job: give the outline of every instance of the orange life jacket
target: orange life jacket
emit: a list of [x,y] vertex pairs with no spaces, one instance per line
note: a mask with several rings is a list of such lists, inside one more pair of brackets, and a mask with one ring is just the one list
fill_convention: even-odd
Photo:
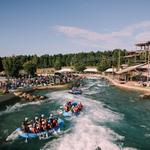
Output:
[[74,112],[78,112],[78,107],[77,106],[73,108]]

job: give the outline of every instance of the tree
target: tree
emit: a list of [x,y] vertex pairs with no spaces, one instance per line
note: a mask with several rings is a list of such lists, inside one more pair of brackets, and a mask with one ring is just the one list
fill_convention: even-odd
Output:
[[35,65],[36,64],[38,63],[38,59],[37,55],[33,55],[32,57],[32,61]]
[[36,64],[35,63],[31,61],[28,61],[23,64],[23,68],[29,75],[34,76],[36,71]]
[[0,72],[4,70],[2,62],[2,58],[0,56]]
[[16,77],[18,76],[19,72],[20,68],[21,70],[21,65],[19,59],[18,59],[14,56],[12,57],[5,57],[2,62],[3,64],[4,69],[7,76]]
[[78,62],[78,63],[75,64],[74,67],[76,71],[83,72],[86,68],[87,67],[83,64]]
[[104,71],[110,67],[111,67],[111,64],[109,60],[107,59],[102,59],[100,63],[97,64],[97,70],[100,71]]
[[60,70],[62,66],[61,63],[60,58],[57,58],[54,64],[54,68],[57,70]]
[[[2,71],[4,67],[4,69],[7,75],[12,76],[18,76],[19,69],[20,70],[24,68],[24,67],[27,68],[29,74],[34,74],[35,70],[36,67],[43,68],[53,67],[58,70],[59,68],[60,70],[62,66],[75,66],[76,70],[83,71],[85,67],[85,63],[88,66],[97,66],[99,70],[103,71],[104,70],[111,66],[116,67],[118,66],[118,59],[120,63],[120,65],[124,63],[125,61],[124,57],[126,52],[128,52],[126,50],[116,49],[112,51],[100,51],[94,52],[92,51],[87,53],[83,52],[74,54],[64,54],[66,55],[59,54],[51,56],[47,54],[41,56],[33,55],[24,55],[26,56],[21,55],[17,56],[0,58],[0,71]],[[143,60],[144,61],[146,59],[144,54],[145,53],[141,54],[137,61]],[[29,69],[33,67],[33,72]],[[30,64],[31,64],[31,66],[27,65]],[[132,62],[131,62],[132,64],[134,63]]]

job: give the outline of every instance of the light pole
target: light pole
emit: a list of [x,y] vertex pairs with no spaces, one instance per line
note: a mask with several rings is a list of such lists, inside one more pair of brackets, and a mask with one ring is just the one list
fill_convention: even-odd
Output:
[[119,54],[118,61],[118,70],[120,70],[120,49],[118,53],[119,53],[118,56]]
[[149,79],[150,75],[149,62],[149,45],[147,45],[147,49],[146,47],[148,54],[148,74],[147,81],[149,87]]

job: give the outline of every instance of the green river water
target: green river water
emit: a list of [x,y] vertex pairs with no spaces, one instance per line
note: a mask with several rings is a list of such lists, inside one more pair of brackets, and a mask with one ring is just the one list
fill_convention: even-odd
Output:
[[[73,95],[69,94],[67,90],[63,91],[35,91],[39,94],[47,95],[48,99],[46,101],[40,102],[18,103],[12,106],[10,106],[5,110],[0,110],[0,149],[9,150],[37,150],[39,149],[46,150],[95,150],[99,146],[103,150],[132,150],[136,149],[141,150],[150,150],[150,100],[140,100],[138,97],[139,93],[119,89],[113,86],[110,86],[105,80],[93,78],[85,79],[85,83],[83,87],[82,86],[83,94],[81,95]],[[8,136],[18,127],[20,126],[21,122],[26,116],[32,119],[36,116],[38,116],[43,113],[48,117],[50,111],[56,115],[61,118],[65,120],[65,125],[63,129],[60,134],[51,137],[45,140],[33,139],[26,142],[22,139],[14,139],[8,142],[5,141]],[[81,114],[77,117],[65,118],[57,114],[57,110],[69,100],[81,101],[84,106],[84,109]]]

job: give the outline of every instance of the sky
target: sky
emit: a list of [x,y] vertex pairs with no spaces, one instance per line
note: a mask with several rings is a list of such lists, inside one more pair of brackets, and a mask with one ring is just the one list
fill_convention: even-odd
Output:
[[111,50],[118,48],[126,49],[131,50],[135,49],[135,43],[140,42],[144,42],[150,40],[150,0],[0,0],[0,56],[23,55],[31,55],[35,54],[40,55],[48,54],[50,55],[62,53],[61,54],[82,52]]

